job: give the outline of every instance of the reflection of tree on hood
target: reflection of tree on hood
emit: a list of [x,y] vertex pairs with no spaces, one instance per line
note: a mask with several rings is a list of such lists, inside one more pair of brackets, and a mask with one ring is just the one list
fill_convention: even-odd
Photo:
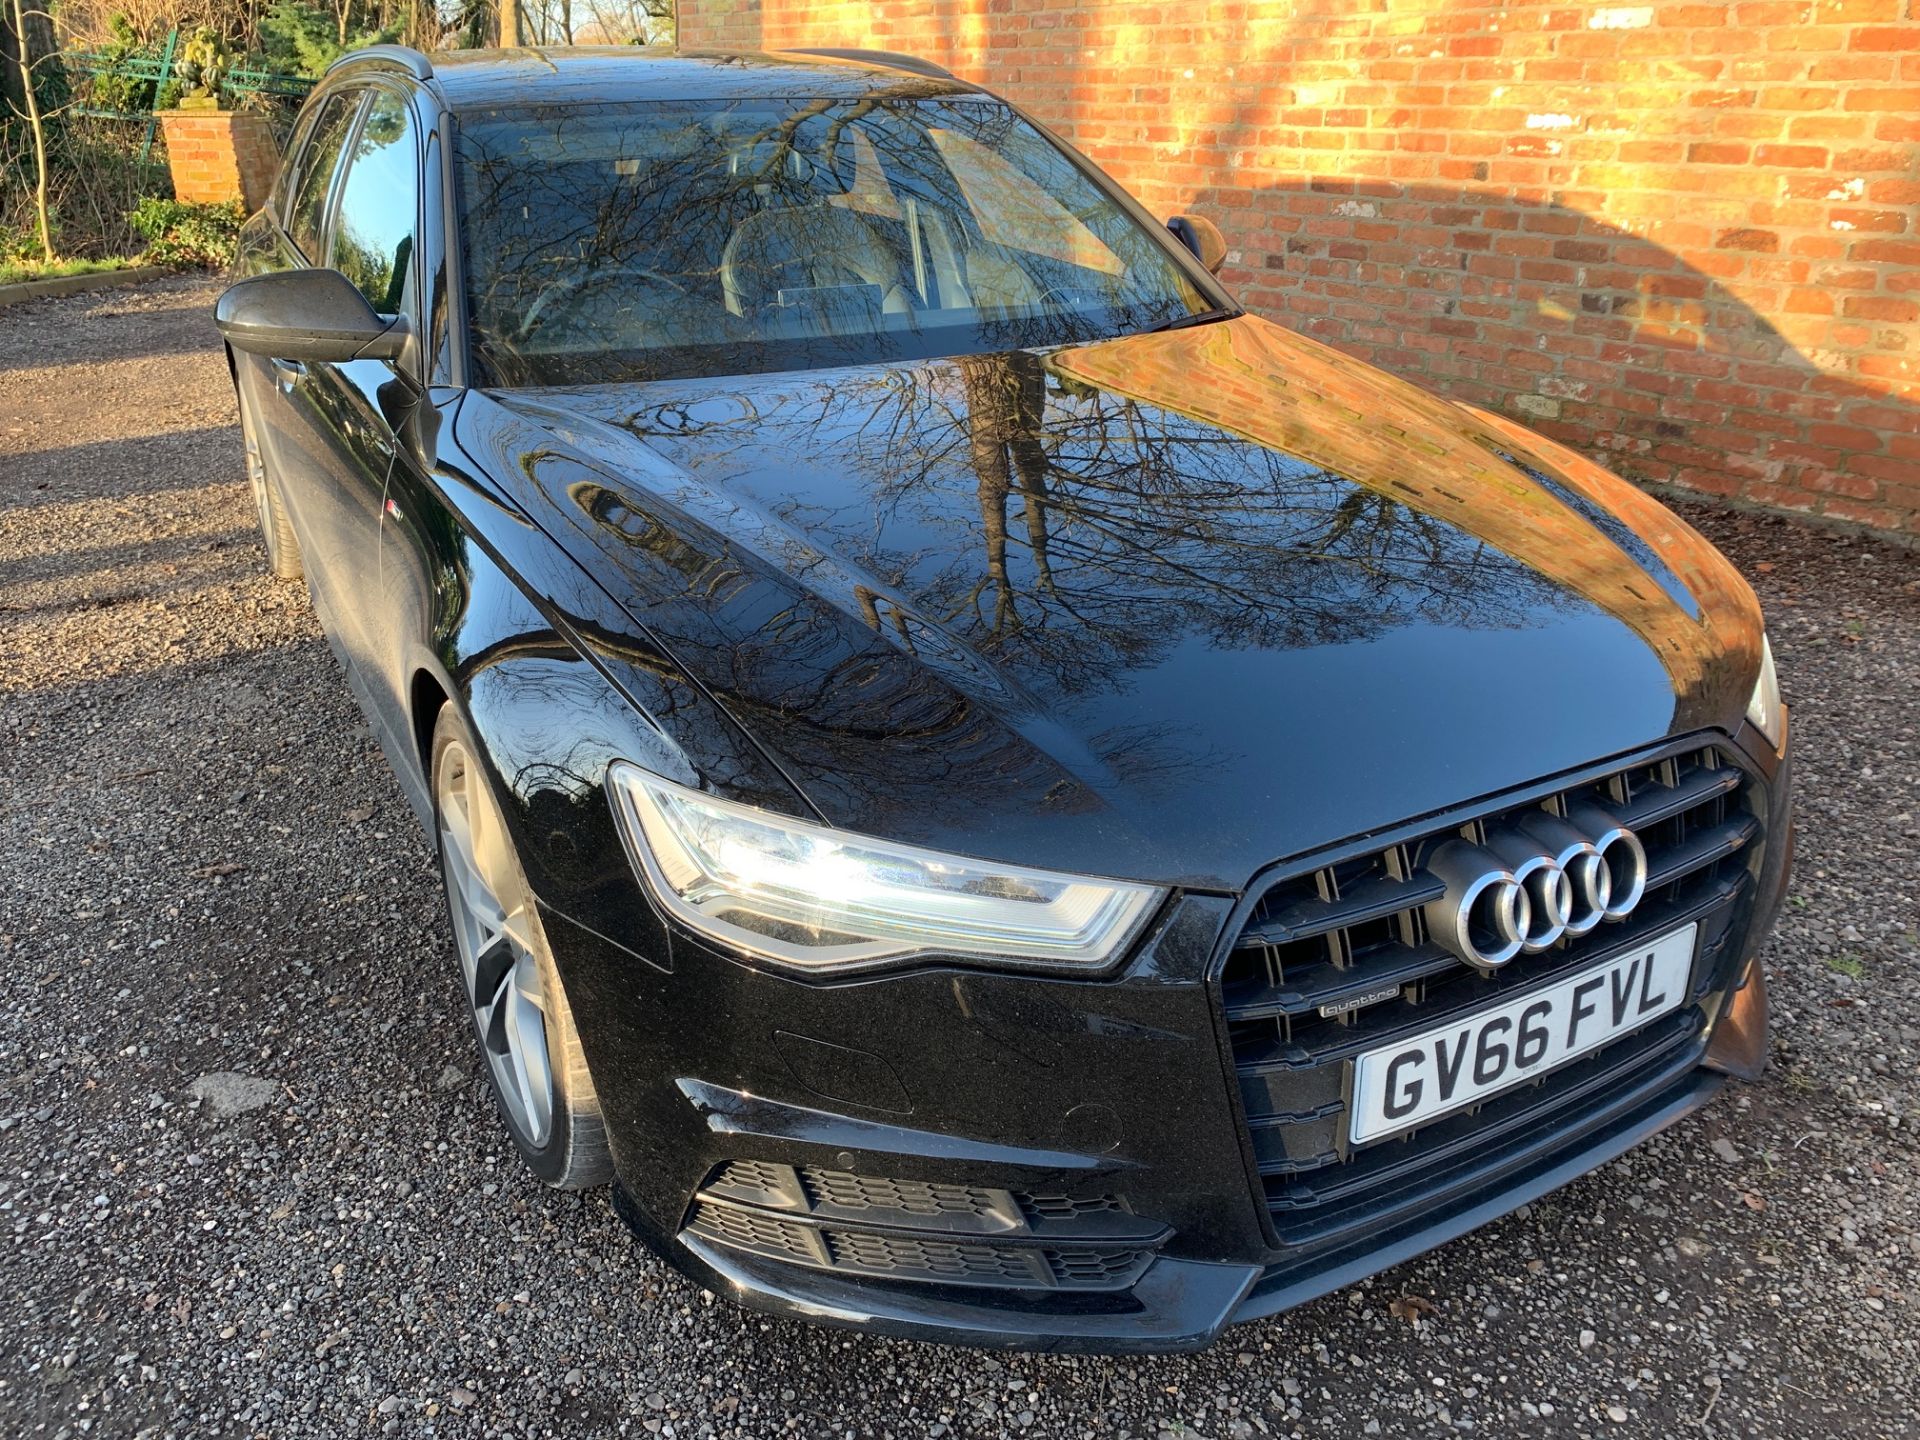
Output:
[[792,496],[769,507],[854,573],[855,602],[870,624],[917,650],[931,626],[1018,673],[1024,685],[1061,696],[1124,688],[1127,671],[1153,665],[1189,636],[1223,649],[1284,648],[1359,640],[1403,624],[1526,624],[1529,609],[1561,602],[1557,590],[1497,550],[1436,519],[1326,471],[1171,412],[1060,379],[1029,351],[916,367],[829,373],[757,399],[750,417],[691,423],[683,412],[635,415],[630,427],[667,448],[696,472],[703,455],[738,461],[741,444],[792,455],[826,454],[861,486],[862,502],[826,507],[798,476]]
[[1049,366],[1068,380],[1175,408],[1196,421],[1330,469],[1509,556],[1536,574],[1543,593],[1563,593],[1607,613],[1638,635],[1669,672],[1683,723],[1700,723],[1737,707],[1746,698],[1739,668],[1719,663],[1728,652],[1759,658],[1751,594],[1732,567],[1659,503],[1584,458],[1493,413],[1451,404],[1279,326],[1240,321],[1067,349],[1050,356]]

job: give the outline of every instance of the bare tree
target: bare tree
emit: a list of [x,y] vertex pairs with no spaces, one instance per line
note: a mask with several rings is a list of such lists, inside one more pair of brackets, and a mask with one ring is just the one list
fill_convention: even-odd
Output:
[[[49,170],[46,128],[35,85],[35,30],[51,20],[45,11],[26,9],[22,0],[11,0],[11,27],[20,91],[19,112],[27,120],[35,156],[35,179],[34,202],[38,233],[44,260],[50,264],[57,258],[52,238],[49,199]],[[29,28],[29,17],[39,23]],[[9,105],[13,105],[13,97],[9,95]]]

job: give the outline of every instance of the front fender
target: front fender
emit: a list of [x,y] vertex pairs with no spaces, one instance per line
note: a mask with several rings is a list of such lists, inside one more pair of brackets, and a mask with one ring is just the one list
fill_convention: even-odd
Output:
[[399,663],[417,774],[426,781],[438,705],[451,702],[466,721],[519,850],[531,890],[542,904],[656,963],[667,964],[663,933],[627,858],[604,788],[607,766],[622,758],[689,784],[722,783],[734,794],[759,795],[790,810],[797,797],[740,730],[537,526],[499,499],[444,450],[425,482],[396,472],[382,538],[383,566],[405,567],[405,577],[387,576],[389,602],[420,607]]

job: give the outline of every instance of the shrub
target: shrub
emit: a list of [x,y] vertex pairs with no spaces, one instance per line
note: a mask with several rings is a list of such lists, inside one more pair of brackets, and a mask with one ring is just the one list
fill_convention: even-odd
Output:
[[109,19],[109,39],[100,51],[101,67],[92,78],[91,104],[105,110],[130,113],[154,109],[156,81],[129,76],[121,70],[132,59],[149,55],[152,51],[124,12],[116,12]]
[[0,224],[0,269],[9,269],[41,258],[42,251],[38,232],[31,224]]
[[304,0],[277,0],[257,21],[269,67],[318,79],[341,54],[377,43],[393,43],[403,31],[401,23],[349,31],[343,44],[335,16]]
[[[128,223],[128,211],[142,196],[168,193],[169,175],[163,158],[140,159],[145,122],[91,116],[69,110],[50,129],[50,202],[57,250],[64,256],[97,258],[135,253],[143,245]],[[32,204],[33,160],[23,124],[9,131],[0,125],[0,255],[9,249],[8,234],[27,234],[31,239],[30,254],[40,253]]]
[[127,217],[132,228],[148,242],[148,258],[159,264],[224,268],[234,259],[238,233],[245,219],[245,212],[238,200],[221,204],[192,204],[148,195]]

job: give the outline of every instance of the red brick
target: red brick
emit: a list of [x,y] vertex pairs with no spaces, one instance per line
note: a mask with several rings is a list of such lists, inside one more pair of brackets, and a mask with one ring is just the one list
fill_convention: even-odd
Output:
[[1824,147],[1808,145],[1772,144],[1757,146],[1753,158],[1758,165],[1768,168],[1810,168],[1828,166],[1831,153]]
[[1841,312],[1849,317],[1907,323],[1920,319],[1920,301],[1894,297],[1853,295],[1845,298]]
[[1920,109],[1920,88],[1894,89],[1861,88],[1848,90],[1842,102],[1845,109],[1910,114]]
[[1856,51],[1920,51],[1920,26],[1909,25],[1897,27],[1865,27],[1855,30],[1848,41],[1848,49]]
[[1688,147],[1686,159],[1691,163],[1745,165],[1751,158],[1753,148],[1748,145],[1730,142],[1696,142]]
[[1856,261],[1891,263],[1910,266],[1920,266],[1920,240],[1903,240],[1871,239],[1854,244],[1849,250],[1849,258]]

